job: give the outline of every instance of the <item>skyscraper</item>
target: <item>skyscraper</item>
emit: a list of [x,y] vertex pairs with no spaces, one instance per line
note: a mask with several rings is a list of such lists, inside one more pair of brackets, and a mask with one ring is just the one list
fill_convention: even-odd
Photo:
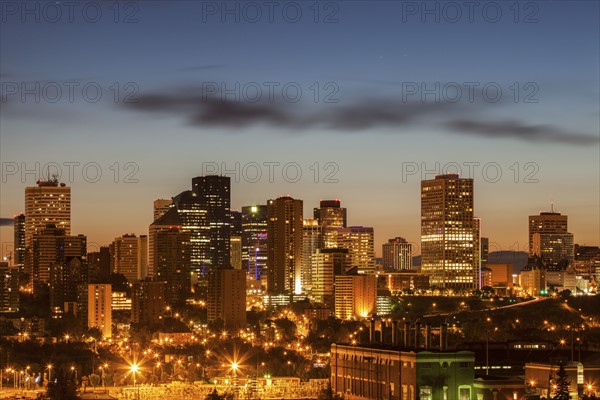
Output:
[[25,271],[24,270],[26,259],[26,253],[25,230],[25,216],[22,212],[14,217],[14,266],[21,272]]
[[83,235],[73,236],[67,235],[64,229],[58,228],[55,224],[49,223],[45,228],[33,236],[33,240],[31,246],[31,251],[27,254],[28,259],[26,272],[29,276],[29,283],[34,293],[38,292],[39,289],[50,284],[51,273],[53,268],[58,267],[64,268],[67,264],[67,261],[73,257],[86,258],[86,254],[87,238]]
[[337,248],[337,228],[345,228],[347,225],[347,213],[346,208],[341,208],[341,201],[336,199],[337,200],[320,200],[320,208],[314,208],[313,212],[315,220],[318,220],[322,231],[322,243],[319,247],[326,248]]
[[172,226],[168,229],[163,229],[154,233],[154,243],[155,247],[154,254],[155,276],[156,281],[166,281],[166,289],[165,300],[167,304],[174,305],[183,305],[190,294],[191,290],[190,246],[189,233],[184,231],[178,226]]
[[412,244],[407,242],[407,240],[401,237],[395,237],[397,238],[387,240],[389,242],[382,245],[382,262],[384,270],[389,271],[393,271],[412,270]]
[[230,213],[231,220],[230,233],[230,263],[232,268],[238,269],[242,269],[242,213],[239,211],[235,211],[231,210]]
[[18,280],[19,270],[16,266],[10,267],[8,262],[0,262],[0,313],[13,313],[19,311],[19,284]]
[[172,198],[183,230],[189,232],[190,236],[190,248],[191,252],[190,257],[191,267],[194,274],[193,279],[196,280],[204,276],[206,267],[202,253],[205,246],[201,243],[205,240],[202,232],[206,217],[206,210],[202,208],[198,195],[195,192],[187,190]]
[[171,199],[156,199],[153,203],[153,221],[155,221],[163,215],[171,208],[173,203]]
[[267,275],[267,205],[255,205],[242,207],[242,269],[246,270],[249,277],[255,280],[265,279]]
[[59,256],[56,262],[51,264],[50,271],[50,308],[53,313],[53,318],[60,318],[62,314],[70,310],[74,310],[73,306],[78,300],[78,286],[82,284],[87,284],[87,268],[86,255],[82,256],[71,256],[65,257]]
[[550,268],[556,267],[562,260],[572,266],[574,265],[574,241],[573,234],[568,232],[568,217],[552,210],[549,212],[541,212],[539,215],[529,216],[529,256],[532,257],[536,255],[541,257],[546,265]]
[[209,273],[208,286],[207,309],[208,322],[211,323],[220,320],[226,329],[237,330],[245,327],[246,323],[246,272],[240,269],[224,268],[213,269]]
[[166,295],[166,283],[154,281],[141,281],[133,284],[132,291],[132,303],[131,322],[138,324],[158,324],[162,323],[162,317],[166,307],[165,297]]
[[201,209],[205,211],[205,218],[202,223],[200,246],[201,250],[201,261],[205,268],[226,268],[230,267],[230,241],[231,221],[232,217],[230,211],[230,178],[226,176],[209,175],[197,177],[192,179],[192,191],[197,195]]
[[303,210],[303,200],[294,199],[288,196],[283,196],[273,200],[268,200],[267,208],[268,275],[268,283],[267,288],[270,293],[284,294],[301,293],[302,238]]
[[302,292],[306,293],[310,292],[312,283],[312,257],[322,245],[322,236],[321,227],[316,219],[303,219],[303,226],[302,249],[302,265],[301,270]]
[[112,336],[112,292],[110,284],[88,284],[80,286],[80,302],[79,306],[83,317],[88,328],[98,328],[102,333],[102,337],[109,338]]
[[127,234],[116,238],[110,246],[112,266],[111,268],[113,272],[123,274],[127,279],[131,283],[144,279],[147,275],[147,249],[148,247],[146,234],[138,237],[134,234]]
[[88,252],[87,257],[89,271],[88,271],[90,283],[108,283],[110,278],[111,270],[111,258],[109,246],[101,246],[98,251],[92,252]]
[[422,258],[421,271],[430,275],[430,285],[436,287],[454,289],[475,289],[477,284],[478,265],[479,265],[476,236],[478,236],[477,228],[473,213],[473,179],[464,179],[455,174],[438,175],[434,179],[421,181],[421,226]]
[[343,274],[351,268],[351,261],[348,249],[331,248],[329,249],[318,249],[312,257],[311,267],[312,265],[311,295],[312,299],[317,303],[321,303],[333,309],[334,305],[334,292],[335,276]]
[[533,236],[535,233],[544,234],[564,234],[568,233],[568,217],[557,212],[553,212],[553,207],[550,212],[542,212],[538,215],[529,216],[529,257],[534,257],[533,240]]
[[342,275],[335,275],[335,306],[334,310],[336,318],[344,319],[363,318],[376,314],[377,310],[376,304],[377,292],[377,276],[373,274],[357,274],[355,268]]
[[376,261],[375,259],[374,236],[374,231],[372,227],[354,226],[337,229],[337,247],[347,249],[349,254],[351,267],[357,267],[360,273],[374,273]]
[[[155,271],[154,264],[154,242],[154,234],[157,229],[161,229],[165,224],[159,225],[154,223],[174,207],[172,207],[173,204],[172,199],[156,199],[153,203],[153,223],[149,225],[148,244],[148,276],[154,276]],[[180,226],[180,223],[176,224]],[[176,209],[174,212],[176,213]]]
[[71,188],[55,179],[46,181],[38,181],[36,187],[27,187],[25,190],[25,242],[26,246],[30,246],[33,240],[33,236],[40,233],[49,224],[53,224],[58,228],[64,230],[66,235],[70,235],[71,225]]

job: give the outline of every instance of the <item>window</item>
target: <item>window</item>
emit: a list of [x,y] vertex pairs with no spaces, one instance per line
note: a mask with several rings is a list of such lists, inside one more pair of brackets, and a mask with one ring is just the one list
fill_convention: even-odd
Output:
[[419,394],[420,400],[432,400],[432,388],[428,386],[421,386],[419,389]]
[[459,387],[459,400],[470,400],[471,398],[471,392],[470,387]]

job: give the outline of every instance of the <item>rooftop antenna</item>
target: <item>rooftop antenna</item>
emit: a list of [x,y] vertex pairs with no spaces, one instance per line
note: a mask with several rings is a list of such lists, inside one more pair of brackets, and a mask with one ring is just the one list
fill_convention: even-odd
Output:
[[551,212],[554,213],[554,203],[555,202],[551,201]]

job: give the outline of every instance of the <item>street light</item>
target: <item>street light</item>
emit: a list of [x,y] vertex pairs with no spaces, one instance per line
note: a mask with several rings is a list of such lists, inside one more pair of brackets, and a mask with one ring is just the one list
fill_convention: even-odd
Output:
[[136,391],[136,398],[139,400],[139,387],[137,391],[136,390],[136,374],[138,370],[138,365],[136,364],[132,364],[130,367],[130,371],[131,371],[133,375],[134,391]]
[[50,384],[51,380],[51,371],[53,367],[53,365],[51,364],[47,364],[47,366],[46,366],[48,370],[48,381]]

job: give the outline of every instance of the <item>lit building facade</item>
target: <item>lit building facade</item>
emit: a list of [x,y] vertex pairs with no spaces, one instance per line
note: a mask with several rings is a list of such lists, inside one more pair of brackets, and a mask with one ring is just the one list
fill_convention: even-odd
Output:
[[136,236],[135,234],[127,234],[116,238],[110,246],[111,258],[111,268],[113,272],[123,274],[130,283],[139,281],[147,277],[148,245],[147,235]]
[[220,320],[226,329],[237,330],[245,327],[246,323],[246,272],[240,269],[226,268],[218,268],[210,271],[209,275],[208,286],[207,309],[208,322],[213,323]]
[[267,207],[267,259],[268,279],[267,290],[271,293],[301,294],[302,239],[303,217],[303,204],[302,200],[292,198],[288,196],[283,196],[273,200],[268,200]]
[[17,215],[13,218],[14,239],[13,243],[14,251],[14,265],[19,271],[23,272],[25,267],[26,257],[25,227],[25,214],[22,213]]
[[336,199],[337,200],[321,200],[318,208],[314,208],[313,213],[314,217],[318,222],[321,228],[322,234],[322,241],[319,247],[326,248],[334,248],[338,247],[337,242],[337,228],[345,228],[347,225],[347,212],[346,208],[341,207],[341,201]]
[[253,205],[242,207],[242,219],[241,223],[242,233],[242,267],[247,273],[249,278],[258,281],[266,279],[267,275],[267,205]]
[[387,240],[389,242],[382,245],[382,266],[385,271],[393,271],[412,270],[412,244],[407,242],[407,240],[401,237],[395,237],[397,238]]
[[19,267],[11,267],[8,262],[0,262],[0,313],[14,313],[19,311]]
[[99,329],[102,333],[102,337],[109,338],[112,336],[112,299],[111,284],[89,284],[87,287],[87,326],[90,328],[94,327]]
[[375,259],[374,236],[374,231],[372,227],[354,226],[337,229],[337,248],[348,249],[351,267],[357,267],[360,273],[374,273],[376,261]]
[[459,290],[471,290],[478,287],[479,261],[478,225],[473,214],[473,179],[464,179],[455,174],[438,175],[434,179],[421,181],[421,241],[422,245],[421,258],[421,271],[430,275],[430,284],[435,287]]
[[322,245],[322,238],[321,227],[316,219],[303,219],[302,252],[302,270],[301,274],[302,290],[303,293],[310,293],[312,286],[312,257]]
[[26,246],[31,246],[33,241],[34,235],[39,234],[46,228],[47,224],[53,224],[58,228],[64,230],[66,235],[70,235],[71,229],[71,188],[55,179],[46,181],[38,181],[36,187],[27,187],[25,190],[25,242]]
[[348,273],[335,276],[335,314],[336,318],[345,319],[345,320],[363,318],[377,314],[377,277],[373,274],[366,275],[364,274]]
[[333,309],[335,290],[334,292],[335,276],[342,274],[349,270],[351,266],[348,250],[344,249],[330,248],[332,249],[318,249],[312,257],[311,264],[312,268],[311,277],[312,275],[311,286],[311,297],[314,302],[323,304]]

